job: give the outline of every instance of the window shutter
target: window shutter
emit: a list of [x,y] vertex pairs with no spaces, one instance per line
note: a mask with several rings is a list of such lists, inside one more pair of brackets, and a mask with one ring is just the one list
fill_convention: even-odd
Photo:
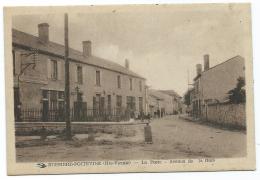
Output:
[[58,80],[62,80],[62,65],[61,61],[57,61],[57,69],[58,73],[57,71],[58,75]]
[[47,59],[47,75],[48,79],[51,79],[51,72],[52,74],[51,69],[51,59]]

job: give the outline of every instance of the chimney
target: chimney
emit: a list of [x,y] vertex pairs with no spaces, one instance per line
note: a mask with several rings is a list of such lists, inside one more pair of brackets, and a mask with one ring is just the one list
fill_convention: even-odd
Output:
[[91,41],[84,41],[82,42],[83,46],[83,56],[85,57],[87,57],[91,56],[92,51],[91,46],[92,42],[91,44]]
[[201,74],[202,72],[202,65],[201,64],[197,64],[196,67],[197,72],[197,76]]
[[127,59],[125,59],[125,68],[129,69],[129,60]]
[[38,24],[38,35],[41,42],[46,43],[49,41],[49,24],[47,23],[40,23],[42,24]]
[[206,54],[204,56],[204,71],[207,71],[209,68],[209,56],[210,55]]

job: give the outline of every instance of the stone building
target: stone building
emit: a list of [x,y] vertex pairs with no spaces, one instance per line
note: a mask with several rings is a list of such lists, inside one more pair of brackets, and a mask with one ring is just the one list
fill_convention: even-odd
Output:
[[209,67],[209,55],[204,55],[204,71],[202,71],[202,64],[196,64],[197,75],[194,79],[194,89],[192,95],[192,107],[193,115],[200,118],[201,113],[207,106],[207,104],[218,103],[222,103],[227,101],[227,96],[228,91],[236,87],[238,77],[245,77],[245,67],[244,58],[240,56],[236,56],[232,58],[213,67]]
[[183,108],[183,104],[184,105],[182,101],[182,97],[177,93],[173,90],[160,90],[160,92],[161,92],[170,96],[171,96],[171,99],[173,107],[173,112],[174,114],[179,113],[181,113]]
[[[177,93],[173,95],[174,90],[159,90],[149,89],[148,92],[148,97],[149,111],[148,111],[151,116],[157,116],[161,117],[165,115],[177,114],[179,110],[181,104],[179,100],[180,100],[179,97],[180,97]],[[178,95],[178,99],[177,97]]]
[[148,108],[149,106],[148,114],[152,117],[161,117],[161,113],[163,110],[162,104],[163,100],[163,99],[158,96],[156,96],[156,95],[149,92],[148,95]]
[[[46,22],[38,25],[38,37],[30,34],[25,33],[15,29],[12,30],[12,42],[14,86],[14,93],[15,113],[23,109],[40,109],[42,114],[40,120],[48,121],[48,113],[52,110],[63,110],[64,102],[65,72],[64,51],[64,46],[60,44],[50,41],[49,36],[49,26]],[[125,67],[111,61],[94,56],[91,49],[91,41],[82,41],[82,52],[69,48],[70,74],[70,107],[80,111],[83,109],[95,109],[95,112],[112,111],[115,109],[127,109],[131,111],[137,111],[141,114],[144,110],[145,104],[145,78],[137,74],[130,70],[129,60],[125,60]]]

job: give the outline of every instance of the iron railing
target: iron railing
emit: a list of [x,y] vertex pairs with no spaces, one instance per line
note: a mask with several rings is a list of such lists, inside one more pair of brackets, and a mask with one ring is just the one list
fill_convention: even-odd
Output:
[[[135,118],[136,117],[141,118],[143,114],[142,112],[135,112],[131,110],[123,108],[115,108],[113,109],[102,109],[104,110],[96,109],[71,109],[70,111],[70,115],[71,121],[92,122],[101,122],[117,121],[115,122],[123,121],[127,121],[131,118]],[[65,121],[64,114],[64,110],[62,109],[51,109],[43,111],[42,109],[28,108],[26,109],[21,109],[19,115],[21,115],[16,117],[16,121],[33,122],[61,122]],[[137,117],[136,114],[136,113],[138,113]]]

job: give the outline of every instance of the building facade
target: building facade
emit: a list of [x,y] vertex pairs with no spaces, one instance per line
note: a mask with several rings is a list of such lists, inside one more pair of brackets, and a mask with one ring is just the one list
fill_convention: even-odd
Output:
[[173,114],[182,113],[184,107],[182,106],[184,105],[182,101],[182,97],[177,93],[173,90],[161,90],[159,91],[170,96],[171,98],[173,108],[172,111]]
[[207,106],[207,104],[216,103],[222,103],[227,101],[227,92],[236,87],[238,77],[242,77],[245,78],[245,67],[244,58],[240,56],[236,56],[228,60],[213,67],[209,68],[209,55],[204,55],[204,71],[202,71],[202,64],[196,64],[197,71],[197,75],[194,79],[194,88],[192,94],[192,107],[193,115],[197,117],[201,117],[200,116]]
[[173,95],[174,90],[167,90],[169,91],[163,90],[158,90],[150,89],[149,88],[148,93],[149,114],[152,116],[163,117],[161,116],[168,115],[176,114],[180,111],[179,110],[181,103],[179,100],[180,96],[177,95],[177,93]]
[[[64,46],[56,43],[49,40],[49,26],[46,22],[38,25],[38,37],[13,29],[12,33],[13,57],[14,93],[14,99],[16,116],[21,116],[20,111],[24,109],[40,109],[42,114],[40,119],[44,121],[48,121],[51,110],[60,110],[61,115],[63,113],[64,103],[65,72],[64,51]],[[80,112],[84,109],[93,109],[89,113],[113,112],[116,109],[127,109],[132,112],[136,111],[140,114],[144,113],[145,105],[145,78],[131,71],[129,67],[129,60],[126,60],[125,67],[110,61],[92,55],[90,41],[83,41],[82,46],[83,52],[78,51],[73,49],[69,49],[69,59],[70,63],[69,67],[70,81],[70,107]]]

